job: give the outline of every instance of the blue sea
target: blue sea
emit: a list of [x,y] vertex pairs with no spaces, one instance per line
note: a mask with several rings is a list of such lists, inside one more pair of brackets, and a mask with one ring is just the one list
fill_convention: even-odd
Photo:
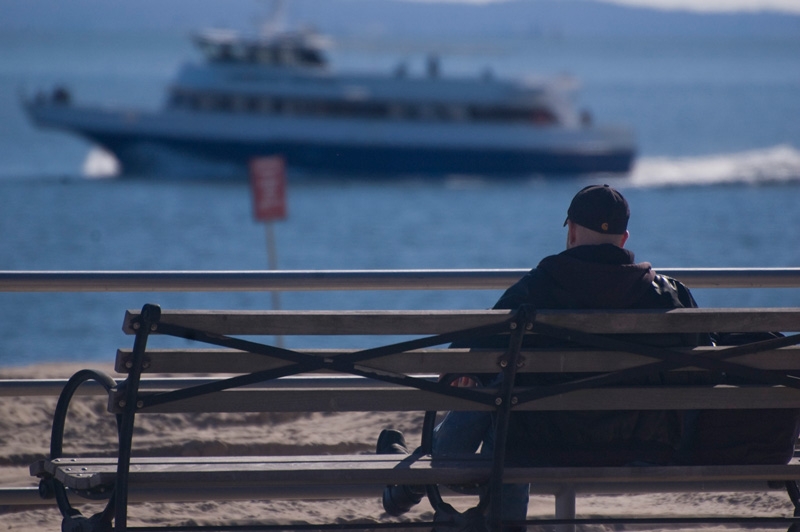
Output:
[[[567,72],[581,81],[580,106],[591,110],[595,121],[632,125],[641,152],[631,175],[565,179],[531,176],[499,181],[478,177],[453,176],[445,179],[349,180],[318,176],[289,176],[288,219],[274,223],[279,270],[475,268],[531,268],[541,257],[563,250],[566,235],[562,225],[570,198],[584,185],[604,180],[622,189],[632,207],[629,246],[639,259],[663,268],[726,267],[800,267],[800,32],[753,31],[746,16],[726,32],[701,31],[716,20],[699,17],[691,23],[699,31],[564,32],[552,27],[505,35],[397,36],[357,26],[332,37],[337,44],[329,51],[333,68],[390,71],[402,59],[422,73],[426,53],[434,49],[441,57],[443,74],[478,75],[490,66],[497,76],[555,75]],[[34,129],[21,111],[20,98],[63,82],[78,101],[156,108],[180,63],[195,58],[184,23],[143,27],[116,22],[112,27],[72,18],[69,25],[7,24],[0,34],[0,270],[264,270],[268,263],[265,226],[253,219],[248,185],[107,178],[108,160],[93,146],[66,133]],[[131,342],[120,330],[124,310],[152,301],[165,307],[272,308],[269,293],[0,293],[0,367],[51,361],[110,361],[116,348]],[[484,308],[493,305],[500,291],[308,293],[281,293],[282,309],[363,308]],[[694,290],[701,306],[798,306],[800,289]],[[226,18],[194,15],[190,22],[213,25]],[[325,19],[314,23],[325,32]]]

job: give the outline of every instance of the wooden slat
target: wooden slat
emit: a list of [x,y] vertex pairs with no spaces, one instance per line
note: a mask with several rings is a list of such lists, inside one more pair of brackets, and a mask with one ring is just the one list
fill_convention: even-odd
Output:
[[[485,411],[494,408],[466,400],[413,389],[377,387],[351,388],[291,388],[230,390],[142,409],[142,413],[217,412],[311,412],[384,411],[388,412],[438,410]],[[715,387],[679,387],[623,387],[576,391],[514,406],[519,410],[604,410],[721,409],[800,408],[800,390],[780,387]],[[483,392],[492,395],[492,390],[486,388]]]
[[653,309],[637,310],[597,310],[583,311],[561,310],[542,310],[537,312],[536,321],[541,323],[575,329],[586,332],[602,334],[653,333],[747,332],[775,331],[786,332],[800,331],[800,308],[687,308],[664,310]]
[[[426,456],[362,455],[277,457],[270,456],[182,458],[132,458],[130,472],[130,487],[174,487],[198,485],[220,489],[262,486],[297,486],[352,485],[406,483],[469,483],[484,481],[490,473],[491,460],[475,455],[432,459]],[[629,467],[506,467],[504,478],[507,482],[531,482],[535,485],[584,485],[583,492],[603,492],[602,485],[618,484],[634,491],[647,490],[646,485],[685,484],[698,483],[693,489],[702,490],[704,484],[731,483],[731,489],[736,483],[760,481],[778,482],[800,478],[800,466],[796,461],[788,465],[663,466]],[[70,488],[83,490],[112,486],[116,475],[116,460],[112,458],[80,458],[38,462],[36,471],[49,473]]]
[[[502,310],[422,311],[226,311],[204,310],[162,310],[162,322],[195,328],[217,334],[244,335],[398,335],[436,334],[503,322],[511,313]],[[538,310],[535,321],[551,325],[573,328],[587,332],[613,334],[640,333],[744,332],[775,331],[800,331],[800,308],[701,308],[697,309],[594,310],[584,311],[562,310]],[[139,315],[139,311],[130,310],[126,313],[123,330],[132,335],[131,320]]]
[[[199,329],[214,334],[240,335],[433,335],[475,327],[502,323],[511,315],[511,311],[499,310],[423,311],[229,311],[207,310],[162,310],[160,322]],[[129,335],[135,333],[130,321],[141,313],[130,309],[126,314],[122,330]]]
[[[291,486],[306,485],[354,485],[373,484],[377,486],[393,483],[469,483],[484,480],[488,477],[491,462],[476,455],[454,459],[438,459],[433,461],[427,456],[366,455],[348,455],[335,457],[304,456],[292,457],[255,457],[244,460],[171,460],[167,458],[152,460],[132,459],[130,467],[130,483],[155,487],[161,485],[187,485],[212,483],[219,488],[238,488],[263,485]],[[74,489],[84,490],[113,485],[116,474],[116,460],[109,459],[101,461],[83,460],[79,462],[44,461],[43,469],[65,485]]]
[[[148,350],[145,356],[147,362],[146,373],[247,373],[283,367],[291,363],[272,357],[242,351],[218,349],[196,349],[190,350],[164,349],[162,350]],[[450,370],[455,367],[463,367],[465,371],[492,373],[500,371],[498,359],[504,353],[499,350],[470,351],[465,349],[431,349],[413,351],[374,359],[364,362],[362,366],[398,373],[439,373]],[[300,349],[296,352],[312,356],[330,358],[351,353],[356,350],[334,349]],[[126,374],[128,370],[126,365],[132,354],[132,349],[118,349],[114,370]]]
[[546,483],[579,484],[625,483],[632,484],[672,482],[676,481],[701,483],[706,482],[745,481],[763,480],[774,481],[796,480],[800,471],[800,464],[794,463],[786,465],[726,465],[704,466],[636,466],[614,467],[557,467],[535,468],[507,467],[503,478],[507,481],[529,481]]
[[[273,358],[241,351],[214,349],[170,350],[148,350],[145,356],[147,363],[146,373],[247,373],[285,366],[287,362]],[[413,351],[374,359],[360,364],[365,367],[397,373],[425,373],[438,374],[452,372],[454,367],[465,373],[494,373],[500,370],[498,359],[504,354],[500,350],[430,349]],[[652,358],[616,351],[598,351],[566,349],[536,349],[523,351],[520,372],[598,372],[615,371],[653,362]],[[761,369],[794,371],[800,369],[800,347],[788,347],[729,359],[729,361]],[[120,349],[117,353],[115,370],[121,373],[127,373],[126,361],[130,360],[132,349]],[[686,354],[710,355],[726,348],[710,346],[675,350]],[[297,350],[302,353],[314,356],[333,357],[352,352],[352,350]]]

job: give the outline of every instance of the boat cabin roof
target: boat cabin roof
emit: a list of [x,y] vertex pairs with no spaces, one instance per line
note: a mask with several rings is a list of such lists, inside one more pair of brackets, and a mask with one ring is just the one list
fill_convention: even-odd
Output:
[[204,31],[193,36],[193,40],[209,62],[243,63],[278,66],[294,66],[318,68],[324,67],[328,62],[323,51],[326,43],[322,37],[311,30],[289,31],[271,35],[244,36],[232,30],[213,29]]

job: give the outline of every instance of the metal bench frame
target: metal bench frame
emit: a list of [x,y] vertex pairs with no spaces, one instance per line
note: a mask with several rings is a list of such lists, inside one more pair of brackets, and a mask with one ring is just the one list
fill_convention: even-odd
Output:
[[[655,311],[627,311],[637,315],[632,325],[607,320],[605,314],[618,315],[625,312],[536,311],[526,307],[513,311],[438,312],[466,324],[420,338],[326,357],[237,338],[257,331],[263,335],[265,315],[276,321],[270,328],[304,335],[303,324],[293,324],[291,313],[218,313],[240,319],[224,320],[224,331],[215,330],[221,322],[212,312],[162,311],[157,305],[145,305],[140,312],[127,312],[124,329],[135,336],[133,349],[125,364],[129,376],[119,384],[103,373],[85,369],[72,377],[60,396],[54,419],[49,460],[32,465],[32,473],[42,477],[40,489],[43,496],[53,495],[64,518],[64,530],[93,532],[111,530],[128,531],[127,516],[134,421],[137,413],[170,409],[170,405],[299,374],[322,371],[347,374],[432,394],[437,399],[425,402],[439,409],[492,410],[495,414],[495,450],[490,460],[457,458],[455,462],[429,460],[435,411],[427,409],[422,446],[409,456],[389,465],[392,483],[403,483],[402,473],[411,464],[426,464],[428,498],[435,511],[448,513],[438,485],[454,480],[443,471],[466,470],[483,477],[485,488],[477,507],[466,514],[450,514],[449,521],[436,522],[435,527],[458,526],[476,515],[487,515],[490,529],[501,529],[499,490],[504,482],[536,480],[540,488],[556,494],[556,520],[536,520],[537,524],[569,524],[589,521],[575,519],[574,493],[584,491],[601,492],[613,485],[622,490],[660,489],[659,484],[676,483],[690,472],[701,474],[700,482],[717,482],[728,485],[785,486],[797,508],[800,500],[795,479],[800,465],[778,466],[744,466],[664,471],[652,478],[653,471],[642,471],[643,479],[631,468],[522,468],[504,467],[508,420],[512,409],[548,408],[546,399],[578,394],[584,391],[620,383],[632,378],[688,367],[725,372],[789,392],[779,398],[793,401],[772,406],[800,408],[800,381],[792,371],[780,372],[738,363],[731,359],[800,344],[800,334],[702,353],[662,348],[612,338],[598,333],[625,333],[649,328],[664,332],[716,330],[714,319],[745,321],[744,330],[800,330],[800,309],[693,309],[689,312]],[[88,518],[70,505],[64,477],[57,478],[56,470],[63,465],[63,434],[68,406],[77,388],[86,381],[98,381],[109,393],[109,411],[116,416],[119,433],[119,456],[105,467],[116,466],[113,491],[106,484],[74,490],[86,498],[109,498],[104,510]],[[169,335],[282,361],[286,364],[228,378],[163,392],[140,392],[140,382],[149,365],[147,343],[151,334]],[[371,361],[383,357],[497,334],[508,334],[508,346],[496,362],[503,377],[498,388],[459,388],[425,378],[370,366]],[[524,389],[513,386],[517,372],[526,364],[522,347],[525,334],[538,334],[575,342],[591,350],[622,351],[647,358],[651,361],[556,385]],[[399,334],[418,330],[425,315],[434,316],[438,311],[365,312],[360,318],[368,329],[370,318]],[[347,330],[337,330],[336,316],[348,313],[329,312],[329,333],[348,334]],[[794,517],[782,520],[794,524]]]

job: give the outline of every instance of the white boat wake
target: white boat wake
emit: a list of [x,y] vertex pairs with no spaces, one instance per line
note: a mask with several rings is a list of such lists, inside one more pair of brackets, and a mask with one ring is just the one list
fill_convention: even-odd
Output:
[[[755,185],[800,182],[800,151],[792,146],[783,144],[769,148],[735,153],[685,157],[645,157],[638,160],[629,176],[611,179],[614,183],[622,186],[646,188],[651,187],[671,187],[704,186],[731,184],[748,184]],[[95,146],[88,154],[83,167],[83,174],[89,178],[116,177],[120,172],[119,164],[112,154]],[[460,186],[466,186],[491,183],[491,179],[480,176],[462,176],[452,181]]]
[[800,181],[800,151],[792,146],[784,144],[773,147],[736,153],[686,157],[644,157],[636,162],[628,179],[627,185],[637,187],[693,186],[702,186],[726,184],[774,184]]
[[114,155],[104,149],[97,147],[93,147],[89,152],[83,164],[82,172],[85,177],[93,179],[99,179],[112,177],[116,177],[120,172],[120,164]]

